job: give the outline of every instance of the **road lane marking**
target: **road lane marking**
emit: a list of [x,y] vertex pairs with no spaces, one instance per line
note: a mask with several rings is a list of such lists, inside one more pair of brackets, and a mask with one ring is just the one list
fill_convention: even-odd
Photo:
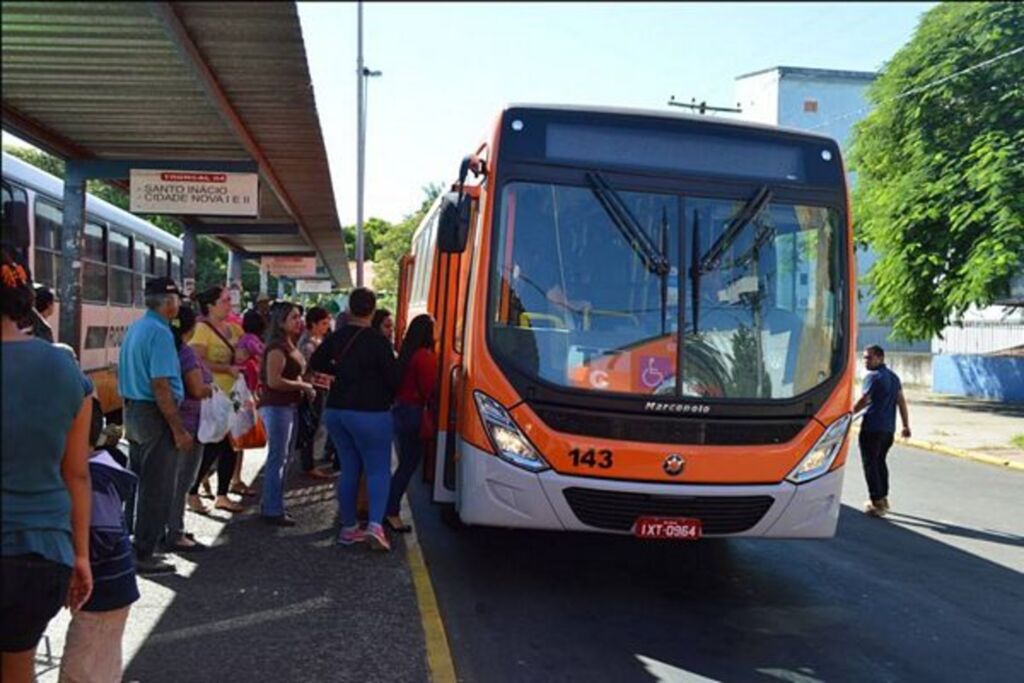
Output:
[[245,615],[150,635],[146,645],[158,645],[223,632],[301,615],[312,610],[324,608],[331,604],[332,600],[326,596],[322,596],[286,607],[266,610]]
[[403,517],[413,521],[413,530],[405,535],[407,558],[412,576],[425,639],[428,668],[432,683],[457,683],[454,664],[440,611],[430,577],[415,530],[415,522],[408,500],[403,500]]

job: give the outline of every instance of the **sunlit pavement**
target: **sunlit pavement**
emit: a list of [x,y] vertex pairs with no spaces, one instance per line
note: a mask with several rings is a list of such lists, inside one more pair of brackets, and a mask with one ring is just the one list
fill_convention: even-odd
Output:
[[440,522],[423,487],[416,487],[414,502],[418,532],[446,625],[459,678],[466,681],[792,681],[971,681],[1019,680],[1024,663],[1024,561],[1024,474],[898,446],[891,454],[893,516],[884,520],[868,518],[859,509],[867,495],[855,447],[848,464],[838,538],[824,541],[712,541],[695,544],[664,542],[639,543],[625,537],[465,528],[455,532]]
[[[400,540],[390,554],[373,554],[365,547],[336,547],[334,486],[294,474],[287,492],[286,506],[300,524],[292,528],[271,528],[255,517],[258,498],[247,498],[249,511],[235,516],[216,510],[207,517],[188,513],[185,526],[213,547],[204,553],[166,556],[178,567],[178,575],[140,578],[141,601],[134,603],[125,636],[125,681],[155,682],[230,681],[427,681],[424,638],[412,582]],[[55,682],[69,615],[65,609],[47,628],[54,660],[47,665],[46,644],[41,642],[37,657],[40,682]],[[246,481],[253,480],[263,463],[264,452],[246,452]]]

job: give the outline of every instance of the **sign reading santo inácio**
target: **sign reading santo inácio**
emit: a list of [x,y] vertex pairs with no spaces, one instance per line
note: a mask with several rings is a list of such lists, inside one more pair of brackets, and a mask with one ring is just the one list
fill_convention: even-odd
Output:
[[153,169],[132,169],[130,173],[130,210],[135,213],[247,217],[258,217],[258,173],[235,173],[157,170]]

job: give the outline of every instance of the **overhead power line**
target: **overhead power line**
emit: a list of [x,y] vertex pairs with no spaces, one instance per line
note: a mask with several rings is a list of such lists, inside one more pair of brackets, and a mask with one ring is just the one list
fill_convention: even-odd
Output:
[[989,66],[997,62],[1024,51],[1024,45],[1011,50],[959,71],[920,86],[915,87],[884,100],[875,105],[869,105],[829,119],[808,129],[813,130],[825,127],[839,121],[862,114],[874,107],[899,99],[931,89],[960,76]]

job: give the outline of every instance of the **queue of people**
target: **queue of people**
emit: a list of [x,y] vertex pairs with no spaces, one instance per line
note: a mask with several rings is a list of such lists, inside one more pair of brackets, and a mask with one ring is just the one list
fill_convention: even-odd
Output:
[[[34,650],[51,618],[65,605],[74,610],[62,660],[62,681],[120,680],[121,641],[131,604],[139,597],[136,575],[175,572],[163,554],[207,550],[186,527],[186,509],[203,515],[211,511],[200,494],[205,480],[217,476],[213,508],[233,514],[247,508],[240,500],[255,493],[240,478],[241,451],[229,435],[211,444],[200,441],[203,406],[217,391],[230,394],[240,376],[255,397],[268,448],[258,516],[271,527],[296,524],[284,505],[289,455],[298,450],[302,470],[311,478],[337,481],[340,545],[363,543],[379,551],[391,548],[388,534],[410,531],[400,516],[400,499],[423,456],[424,438],[430,427],[437,362],[433,352],[433,321],[425,314],[411,321],[400,355],[393,348],[394,323],[388,310],[377,310],[374,292],[357,288],[335,330],[328,310],[281,301],[236,315],[228,289],[218,286],[197,294],[194,309],[170,278],[154,278],[145,284],[146,313],[129,328],[121,344],[118,378],[129,454],[120,453],[120,427],[105,423],[94,388],[65,346],[53,343],[46,320],[53,304],[52,293],[32,285],[28,273],[5,254],[0,270],[3,366],[3,681],[32,681]],[[319,430],[326,431],[326,466],[314,467],[313,447]],[[362,527],[356,505],[362,489],[368,506]],[[391,473],[392,444],[397,448],[399,466]]]

